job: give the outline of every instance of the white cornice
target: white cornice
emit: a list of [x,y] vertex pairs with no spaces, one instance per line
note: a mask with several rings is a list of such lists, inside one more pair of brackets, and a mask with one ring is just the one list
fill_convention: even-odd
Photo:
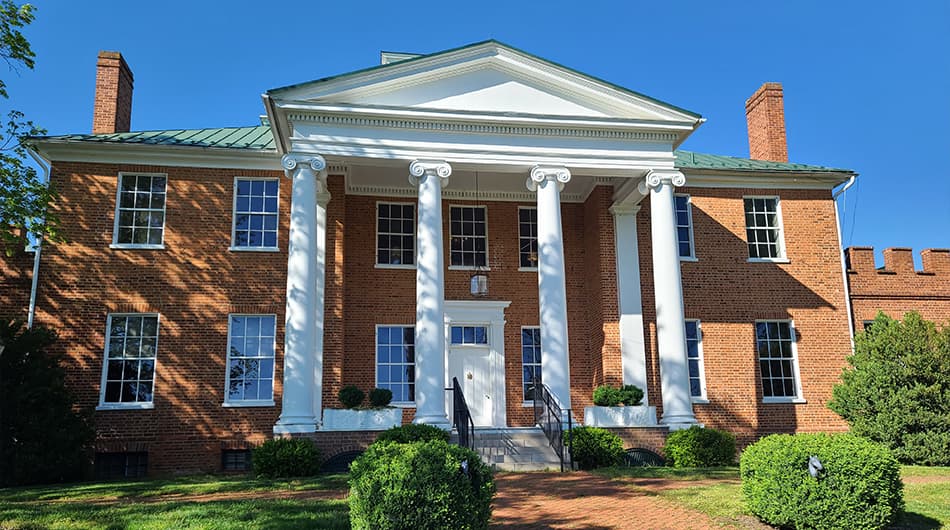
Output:
[[[475,190],[464,190],[454,189],[450,186],[442,190],[442,196],[444,200],[464,200],[468,201],[477,200],[482,201],[525,202],[532,203],[537,200],[537,194],[529,191],[502,191],[480,190],[476,194]],[[414,188],[395,186],[369,185],[354,185],[347,181],[346,195],[355,195],[413,198],[418,197],[418,191]],[[561,202],[576,203],[584,202],[594,186],[575,193],[561,193]]]
[[850,175],[842,173],[810,172],[774,172],[760,171],[741,174],[719,171],[709,171],[682,169],[682,173],[687,177],[686,186],[700,188],[753,188],[776,189],[825,189],[830,190],[848,179]]
[[280,157],[275,150],[256,150],[217,148],[202,148],[191,146],[168,146],[148,144],[118,144],[53,141],[47,140],[36,142],[35,147],[44,157],[54,162],[81,162],[189,167],[228,168],[273,170],[282,170]]

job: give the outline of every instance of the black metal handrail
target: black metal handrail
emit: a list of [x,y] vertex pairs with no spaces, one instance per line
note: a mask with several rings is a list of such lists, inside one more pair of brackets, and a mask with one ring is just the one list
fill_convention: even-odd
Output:
[[[569,469],[573,469],[573,461],[570,455],[570,432],[572,428],[572,415],[571,410],[562,408],[547,386],[543,384],[536,378],[532,383],[532,397],[535,423],[542,429],[559,459],[562,473],[566,463]],[[564,441],[564,432],[568,432],[568,443]],[[565,417],[567,429],[565,429]]]
[[458,445],[474,450],[474,424],[460,385],[457,378],[453,377],[452,383],[452,387],[445,390],[452,390],[453,396],[453,425],[458,434]]

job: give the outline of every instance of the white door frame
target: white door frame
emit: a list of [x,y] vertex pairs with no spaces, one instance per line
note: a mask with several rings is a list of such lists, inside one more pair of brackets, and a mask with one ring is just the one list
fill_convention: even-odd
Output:
[[[444,306],[445,336],[445,387],[449,388],[451,384],[449,354],[452,347],[450,329],[452,325],[475,324],[488,324],[490,377],[492,393],[490,418],[494,427],[507,427],[504,334],[505,319],[504,311],[510,305],[511,301],[477,300],[446,300]],[[451,394],[447,392],[447,410],[452,411]]]

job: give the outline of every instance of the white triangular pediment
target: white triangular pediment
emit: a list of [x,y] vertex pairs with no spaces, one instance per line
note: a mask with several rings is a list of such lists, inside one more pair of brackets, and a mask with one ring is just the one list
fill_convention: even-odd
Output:
[[697,115],[530,55],[493,41],[317,81],[271,91],[268,95],[284,100],[304,103],[394,107],[424,110],[441,110],[469,112],[479,114],[516,114],[586,118],[684,122],[697,121]]

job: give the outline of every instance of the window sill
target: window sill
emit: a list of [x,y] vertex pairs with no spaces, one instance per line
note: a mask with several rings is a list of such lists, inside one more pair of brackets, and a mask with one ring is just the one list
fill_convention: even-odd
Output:
[[529,401],[525,402],[522,402],[522,407],[525,408],[533,408],[534,406],[533,402]]
[[146,410],[154,408],[154,403],[150,402],[148,403],[111,403],[101,404],[96,407],[96,411],[121,410]]
[[416,266],[413,264],[382,264],[376,263],[373,268],[380,269],[384,269],[407,270],[415,270]]
[[464,266],[449,265],[447,270],[464,271],[487,271],[485,272],[492,270],[488,267]]
[[114,243],[110,244],[109,248],[119,250],[164,250],[165,248],[164,244],[120,244]]
[[279,247],[239,247],[231,246],[228,250],[232,252],[258,252],[273,253],[280,252]]
[[691,402],[694,404],[709,404],[710,402],[708,398],[695,397],[691,397]]
[[520,272],[538,272],[539,269],[536,267],[519,267],[518,270]]
[[782,397],[763,397],[762,403],[767,404],[804,404],[808,402],[802,398]]
[[390,402],[389,407],[404,409],[409,408],[416,408],[416,404],[413,402],[406,402],[394,403]]
[[787,258],[748,258],[746,262],[753,263],[790,263],[790,260]]
[[242,408],[265,407],[271,407],[275,406],[275,402],[272,400],[262,400],[258,401],[232,402],[226,402],[222,403],[222,407],[227,408]]
[[699,261],[697,257],[691,256],[682,256],[679,258],[680,262],[697,262]]

